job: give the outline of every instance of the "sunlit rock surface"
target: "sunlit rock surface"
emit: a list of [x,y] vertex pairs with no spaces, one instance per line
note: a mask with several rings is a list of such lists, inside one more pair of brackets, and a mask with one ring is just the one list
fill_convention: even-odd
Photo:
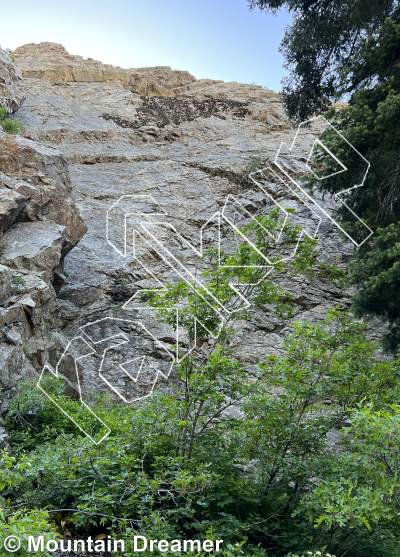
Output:
[[[123,196],[151,196],[162,209],[162,220],[174,226],[180,234],[198,248],[201,228],[224,204],[230,194],[253,216],[264,214],[271,208],[264,192],[245,176],[251,160],[253,169],[261,168],[273,160],[282,141],[290,144],[296,131],[286,119],[280,97],[272,91],[253,85],[196,79],[187,72],[161,68],[121,69],[70,54],[59,44],[43,43],[20,46],[14,53],[17,69],[23,73],[26,100],[15,115],[24,125],[23,137],[0,135],[0,222],[4,247],[0,262],[2,334],[0,383],[5,389],[3,406],[16,391],[20,380],[37,376],[45,363],[55,366],[69,340],[80,334],[79,326],[108,317],[121,320],[120,332],[136,336],[125,344],[126,361],[139,358],[139,346],[152,362],[163,361],[160,370],[168,367],[152,335],[172,351],[173,337],[140,302],[122,307],[150,278],[129,250],[122,256],[106,240],[106,212]],[[294,295],[295,316],[290,322],[279,317],[268,306],[252,310],[250,321],[238,321],[232,345],[237,357],[251,370],[269,354],[280,354],[283,336],[293,320],[319,319],[331,305],[347,305],[349,292],[343,292],[327,279],[311,282],[286,278],[284,286]],[[354,246],[339,237],[337,227],[326,219],[319,228],[320,262],[346,267]],[[309,210],[278,181],[271,180],[267,191],[282,204],[297,209],[292,221],[306,228],[315,226]],[[151,272],[164,284],[174,279],[174,270],[142,245],[141,255]],[[109,391],[107,384],[100,380],[96,360],[86,366],[81,362],[82,392]],[[183,243],[175,241],[174,255],[195,273],[205,269],[205,262]],[[300,158],[307,157],[313,130],[304,129],[299,133]],[[110,369],[113,384],[124,391],[127,375],[118,377]],[[216,245],[216,230],[211,228],[205,237],[205,247]],[[126,323],[130,320],[143,323],[149,334]],[[319,202],[331,212],[334,203],[328,196]],[[110,333],[109,321],[103,321],[102,332],[105,339]],[[161,381],[159,387],[169,389],[169,380]]]

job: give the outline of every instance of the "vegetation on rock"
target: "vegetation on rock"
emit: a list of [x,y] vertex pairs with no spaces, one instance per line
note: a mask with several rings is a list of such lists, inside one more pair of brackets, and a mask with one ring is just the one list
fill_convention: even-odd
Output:
[[0,125],[3,130],[7,133],[15,135],[21,133],[23,127],[21,123],[17,119],[5,117],[7,116],[7,112],[5,108],[0,106]]
[[[111,533],[130,542],[135,534],[155,539],[224,539],[223,556],[282,557],[290,553],[327,551],[340,555],[395,557],[398,547],[400,488],[397,432],[400,426],[400,409],[394,404],[399,394],[398,380],[400,361],[382,361],[374,343],[365,340],[365,325],[354,321],[341,308],[333,308],[320,323],[294,323],[285,339],[281,357],[269,357],[250,374],[238,360],[230,340],[235,321],[246,318],[246,311],[240,311],[222,329],[210,309],[211,299],[182,283],[168,286],[165,292],[147,291],[144,295],[163,321],[188,328],[192,351],[176,368],[178,384],[174,396],[155,392],[143,406],[115,405],[100,397],[93,403],[96,414],[112,429],[107,441],[98,446],[91,444],[74,424],[43,394],[26,383],[20,395],[11,401],[7,418],[14,455],[3,454],[1,495],[2,529],[8,533],[13,519],[13,532],[25,531],[32,510],[45,519],[45,509],[51,508],[56,525],[46,527],[63,535]],[[206,254],[215,265],[206,275],[208,289],[229,304],[235,297],[228,283],[234,279],[249,283],[247,294],[258,304],[270,303],[276,311],[291,314],[290,296],[279,286],[281,273],[319,273],[314,266],[315,242],[303,241],[290,269],[272,254],[276,246],[269,235],[282,225],[275,211],[269,220],[263,217],[241,232],[254,233],[259,251],[272,257],[275,274],[257,285],[259,254],[243,242],[234,254],[220,254],[230,266],[219,268],[212,249]],[[53,379],[53,392],[61,406],[68,405],[69,413],[80,413],[80,403],[64,397],[62,379]],[[280,247],[291,247],[299,231],[286,223]],[[185,308],[176,322],[176,303]],[[193,318],[207,326],[193,328]],[[123,555],[135,555],[129,547]]]

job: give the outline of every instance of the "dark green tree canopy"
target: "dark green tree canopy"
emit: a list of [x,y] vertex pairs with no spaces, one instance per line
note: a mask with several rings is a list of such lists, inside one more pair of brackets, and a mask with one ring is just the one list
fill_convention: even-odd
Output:
[[[400,163],[399,157],[400,147],[400,24],[394,23],[391,19],[387,19],[380,29],[379,38],[374,36],[360,42],[352,69],[352,79],[357,90],[353,93],[348,107],[337,112],[333,107],[326,114],[336,128],[340,130],[351,144],[371,163],[366,182],[362,188],[354,190],[346,200],[351,209],[373,229],[398,222],[400,218],[400,185],[399,181]],[[341,150],[334,132],[328,130],[323,137],[323,142],[337,153],[352,175],[350,181],[348,172],[334,176],[327,180],[318,182],[314,179],[309,181],[309,185],[316,186],[321,190],[336,193],[345,190],[349,187],[349,182],[356,183],[361,170],[360,160],[355,151],[348,149]],[[326,157],[321,163],[333,169],[333,159]],[[342,212],[342,222],[346,215]]]
[[[387,348],[395,352],[400,345],[400,271],[400,23],[400,3],[396,0],[250,0],[249,5],[273,13],[284,6],[293,14],[293,23],[286,31],[281,46],[290,74],[283,87],[284,100],[289,117],[303,121],[330,108],[326,114],[334,126],[371,165],[364,186],[350,190],[344,199],[348,207],[376,233],[355,254],[349,270],[350,283],[359,285],[360,290],[353,300],[353,309],[358,316],[377,316],[389,323],[389,332],[383,340]],[[318,188],[321,192],[336,193],[348,190],[351,184],[360,184],[361,167],[360,158],[355,151],[343,148],[334,131],[328,129],[320,139],[339,157],[348,170],[323,181],[307,177],[309,189]],[[343,205],[335,215],[347,231],[360,242],[362,230],[357,220]],[[335,172],[333,159],[325,154],[317,153],[314,163]],[[338,99],[348,100],[350,105],[340,110],[328,106]]]
[[287,29],[281,45],[281,50],[286,60],[286,67],[292,72],[284,85],[286,107],[290,117],[303,121],[314,114],[325,110],[332,101],[336,100],[346,93],[350,93],[363,86],[365,81],[376,78],[376,71],[381,79],[386,72],[387,64],[390,59],[395,63],[396,56],[392,49],[381,54],[381,66],[371,65],[360,59],[359,52],[360,43],[370,38],[375,38],[379,46],[380,30],[387,17],[397,23],[400,19],[400,3],[395,0],[249,0],[249,6],[273,13],[284,7],[293,15],[293,23]]

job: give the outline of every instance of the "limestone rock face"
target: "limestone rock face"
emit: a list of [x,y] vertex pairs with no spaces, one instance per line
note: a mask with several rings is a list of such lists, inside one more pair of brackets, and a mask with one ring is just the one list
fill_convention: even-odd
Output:
[[0,390],[0,411],[5,409],[11,397],[18,393],[22,380],[37,380],[39,372],[49,357],[49,352],[59,346],[58,340],[53,340],[53,333],[59,331],[62,324],[60,317],[60,307],[56,295],[65,280],[63,272],[64,257],[78,242],[87,230],[73,199],[67,159],[56,149],[20,136],[8,135],[0,130]]
[[11,59],[4,51],[0,49],[0,106],[4,107],[9,112],[15,112],[21,106],[25,99],[23,81],[23,77],[21,71],[17,69]]
[[[15,192],[14,196],[24,197],[23,218],[30,220],[34,220],[42,218],[51,218],[53,222],[57,223],[65,227],[66,235],[62,253],[63,257],[79,241],[86,231],[86,227],[76,208],[72,195],[72,190],[67,160],[60,152],[53,148],[19,136],[15,136],[0,132],[0,181],[1,187],[9,189],[8,198],[12,196],[11,191]],[[3,198],[7,194],[3,188]],[[0,201],[2,200],[0,191]]]
[[59,44],[46,42],[38,44],[31,43],[17,48],[14,53],[19,68],[25,77],[41,79],[52,85],[61,85],[70,82],[112,82],[119,83],[131,91],[144,95],[172,96],[171,90],[177,87],[181,87],[196,80],[187,71],[174,71],[169,67],[162,67],[131,69],[124,69],[99,62],[90,58],[86,60],[79,56],[70,55],[63,46]]
[[[107,227],[107,213],[122,196],[151,197],[162,210],[163,220],[174,227],[182,237],[171,246],[175,257],[198,274],[205,269],[205,262],[182,239],[199,249],[201,229],[232,195],[248,213],[239,223],[246,224],[251,217],[266,214],[270,208],[270,196],[296,211],[292,221],[308,231],[315,228],[315,215],[275,177],[271,176],[263,191],[247,175],[273,161],[282,142],[290,146],[296,131],[286,119],[279,95],[260,86],[195,79],[186,72],[175,72],[168,68],[121,69],[68,54],[61,45],[46,43],[19,47],[14,56],[24,76],[27,99],[15,116],[24,124],[24,137],[0,135],[0,224],[4,227],[0,272],[0,310],[2,338],[0,356],[0,380],[11,397],[17,390],[20,379],[34,377],[45,363],[55,366],[69,339],[75,338],[88,323],[103,323],[94,334],[98,341],[129,332],[133,335],[123,361],[139,362],[138,351],[144,347],[153,366],[167,362],[151,335],[170,347],[174,342],[166,328],[140,303],[122,306],[149,281],[149,271],[165,284],[174,280],[174,269],[144,246],[141,253],[148,271],[134,258],[132,248],[118,254],[106,237],[116,231]],[[319,319],[330,305],[348,304],[348,294],[324,278],[314,283],[287,277],[282,285],[294,295],[295,317],[291,322],[279,317],[267,306],[251,310],[251,320],[238,322],[232,344],[237,357],[251,372],[266,355],[280,354],[283,337],[294,319]],[[352,253],[352,244],[343,242],[333,222],[325,218],[319,229],[320,262],[345,267]],[[81,363],[82,393],[110,392],[94,362],[87,366]],[[308,156],[312,131],[304,128],[297,136],[299,143],[297,159],[285,158],[286,166],[296,172],[296,164]],[[217,231],[211,228],[205,237],[207,247],[215,246]],[[317,200],[329,213],[334,207],[334,200],[327,197]],[[110,365],[109,376],[116,385],[124,380]],[[131,325],[131,320],[141,323],[146,329]],[[120,320],[120,327],[114,324],[112,318]],[[143,202],[140,210],[150,211]]]
[[12,454],[11,448],[9,442],[9,437],[7,432],[3,425],[2,421],[0,420],[0,451],[7,450],[8,454]]

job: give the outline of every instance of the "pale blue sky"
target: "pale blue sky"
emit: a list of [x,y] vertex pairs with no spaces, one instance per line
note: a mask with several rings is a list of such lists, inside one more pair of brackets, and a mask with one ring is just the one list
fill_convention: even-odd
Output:
[[124,67],[136,67],[166,65],[176,69],[187,70],[197,78],[209,78],[256,84],[279,90],[280,81],[286,72],[282,66],[284,60],[277,50],[286,25],[290,22],[290,16],[283,11],[276,17],[256,10],[249,12],[246,0],[116,0],[68,0],[62,3],[51,0],[21,0],[7,3],[6,16],[7,24],[1,25],[0,46],[14,49],[22,44],[49,41],[61,43],[72,54],[77,54]]

